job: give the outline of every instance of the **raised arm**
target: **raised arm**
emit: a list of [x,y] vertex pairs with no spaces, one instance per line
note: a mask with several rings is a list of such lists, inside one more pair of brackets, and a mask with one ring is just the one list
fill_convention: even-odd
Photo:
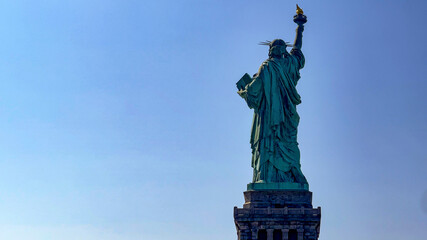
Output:
[[297,28],[296,29],[296,37],[294,43],[294,47],[292,47],[300,50],[301,50],[302,46],[302,32],[304,31],[304,27],[303,24],[298,24]]

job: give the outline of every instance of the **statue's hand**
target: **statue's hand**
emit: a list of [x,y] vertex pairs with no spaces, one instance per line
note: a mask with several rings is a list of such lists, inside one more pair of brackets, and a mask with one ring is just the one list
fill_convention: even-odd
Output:
[[297,31],[303,32],[304,30],[304,25],[303,24],[299,24],[297,28]]
[[247,91],[246,91],[242,89],[243,90],[240,90],[237,92],[241,97],[245,99],[246,97]]

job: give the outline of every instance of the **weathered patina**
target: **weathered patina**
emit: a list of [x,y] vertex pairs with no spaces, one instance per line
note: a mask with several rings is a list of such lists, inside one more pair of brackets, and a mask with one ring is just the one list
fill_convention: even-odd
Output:
[[[300,70],[304,67],[305,59],[301,50],[302,44],[302,33],[304,29],[303,24],[307,21],[304,15],[298,13],[293,20],[298,24],[294,44],[290,45],[281,39],[277,39],[262,44],[269,46],[269,58],[263,62],[257,73],[250,79],[246,74],[237,84],[239,89],[238,93],[247,103],[250,108],[254,110],[253,122],[250,141],[252,150],[253,182],[248,185],[248,189],[301,189],[308,190],[308,183],[301,170],[300,159],[300,153],[297,140],[297,130],[300,118],[296,109],[297,105],[301,103],[301,98],[297,91],[296,87],[300,77]],[[292,46],[290,52],[286,51],[288,46]]]

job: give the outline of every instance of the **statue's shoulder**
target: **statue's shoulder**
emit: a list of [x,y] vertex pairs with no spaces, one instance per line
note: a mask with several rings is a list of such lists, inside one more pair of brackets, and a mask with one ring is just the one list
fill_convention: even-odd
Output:
[[276,63],[276,59],[273,58],[269,58],[267,59],[263,62],[261,66],[263,67],[267,67],[271,65],[271,64],[275,64]]
[[261,70],[268,67],[269,65],[270,59],[268,59],[264,61],[261,65],[259,69],[260,72]]
[[271,58],[267,60],[266,61],[268,66],[270,65],[277,66],[275,67],[283,65],[285,63],[283,58]]
[[268,66],[268,65],[271,60],[272,59],[268,59],[264,61],[261,66]]

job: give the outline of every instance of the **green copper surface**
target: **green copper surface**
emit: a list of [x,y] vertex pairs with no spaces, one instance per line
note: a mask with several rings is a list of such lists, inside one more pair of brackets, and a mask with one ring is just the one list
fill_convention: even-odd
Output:
[[238,93],[247,103],[250,108],[254,110],[254,114],[250,141],[252,150],[253,181],[248,186],[248,190],[265,189],[295,189],[308,190],[307,180],[301,171],[300,158],[300,153],[297,140],[297,129],[300,118],[296,110],[296,106],[301,103],[301,98],[297,91],[296,86],[300,77],[300,70],[304,67],[305,59],[301,50],[303,25],[299,24],[297,30],[297,35],[292,49],[289,54],[286,50],[286,43],[279,38],[270,43],[269,57],[261,66],[257,74],[248,81],[246,74],[237,84],[239,89]]

